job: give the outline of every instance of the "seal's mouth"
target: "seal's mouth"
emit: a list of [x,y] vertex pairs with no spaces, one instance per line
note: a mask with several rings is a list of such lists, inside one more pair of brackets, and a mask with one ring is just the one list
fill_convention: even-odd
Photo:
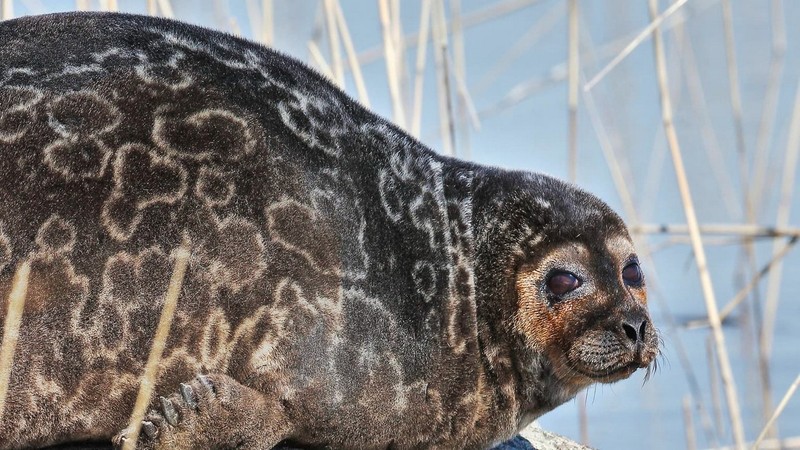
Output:
[[593,382],[607,383],[611,383],[628,378],[639,369],[646,369],[647,372],[646,379],[648,379],[652,371],[657,369],[657,364],[656,360],[657,352],[651,351],[640,352],[616,354],[616,357],[584,360],[571,358],[569,354],[566,359],[567,365],[575,372],[589,379]]
[[627,378],[639,369],[647,367],[648,365],[636,362],[631,362],[611,371],[611,372],[603,376],[595,376],[594,378],[601,382],[605,379],[613,378],[615,381],[619,379]]
[[634,361],[609,370],[597,371],[591,371],[584,367],[580,367],[580,365],[573,365],[573,369],[582,375],[591,379],[596,382],[610,383],[622,380],[628,378],[638,369],[648,367],[648,364],[639,363]]
[[657,334],[653,331],[633,342],[628,335],[621,336],[617,333],[601,330],[594,330],[585,333],[575,341],[568,351],[561,353],[565,359],[565,366],[571,369],[572,373],[585,377],[582,382],[590,382],[611,383],[628,378],[639,369],[647,369],[646,380],[657,368],[657,357],[659,353],[659,343]]

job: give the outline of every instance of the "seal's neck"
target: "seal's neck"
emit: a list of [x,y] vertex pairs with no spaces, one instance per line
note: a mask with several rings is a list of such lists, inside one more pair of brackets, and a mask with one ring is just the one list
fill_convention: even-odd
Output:
[[477,168],[471,193],[473,211],[472,224],[475,235],[474,247],[475,297],[478,322],[478,338],[484,372],[497,380],[495,399],[500,408],[512,413],[507,419],[514,422],[518,430],[531,421],[574,397],[582,387],[565,383],[557,377],[550,361],[544,354],[529,346],[522,335],[514,327],[514,318],[519,304],[515,285],[517,266],[524,251],[523,246],[537,230],[535,211],[526,210],[531,204],[520,197],[514,174],[493,169]]

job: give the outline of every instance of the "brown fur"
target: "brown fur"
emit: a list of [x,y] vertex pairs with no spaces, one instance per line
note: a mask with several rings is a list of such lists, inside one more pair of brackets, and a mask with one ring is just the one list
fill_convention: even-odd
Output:
[[[605,203],[576,187],[544,175],[507,171],[442,157],[362,107],[304,65],[252,42],[172,21],[128,15],[76,13],[26,18],[0,23],[0,288],[5,303],[16,266],[31,262],[30,282],[0,435],[1,449],[17,449],[90,439],[122,441],[154,336],[179,244],[189,243],[191,254],[138,447],[268,449],[279,444],[343,449],[488,448],[514,435],[530,421],[565,402],[590,383],[616,381],[649,364],[657,352],[657,338],[646,312],[644,286],[625,286],[619,276],[634,252],[623,222]],[[583,287],[556,299],[545,290],[551,269],[572,271],[583,279]]]
[[[518,272],[516,286],[519,297],[519,308],[515,322],[521,333],[526,336],[530,345],[546,354],[555,369],[555,375],[578,390],[598,381],[613,382],[630,376],[634,368],[602,374],[589,375],[585,369],[591,370],[590,365],[582,366],[569,358],[587,347],[607,348],[604,339],[611,335],[623,341],[625,332],[619,326],[631,311],[641,314],[645,320],[650,321],[646,308],[646,287],[626,287],[620,277],[615,284],[600,282],[602,274],[597,273],[597,266],[616,268],[616,273],[620,274],[624,266],[635,253],[632,243],[627,236],[616,235],[608,238],[604,243],[605,249],[598,261],[597,254],[581,244],[569,244],[557,247],[534,264],[524,267]],[[581,296],[553,305],[542,294],[541,284],[551,266],[568,268],[578,266],[595,275],[591,284]],[[647,344],[640,353],[619,355],[619,364],[635,363],[637,367],[648,367],[657,355],[657,335],[651,325],[644,338]],[[609,288],[623,289],[631,297],[621,302],[617,292],[609,291]],[[590,320],[599,317],[603,320]]]

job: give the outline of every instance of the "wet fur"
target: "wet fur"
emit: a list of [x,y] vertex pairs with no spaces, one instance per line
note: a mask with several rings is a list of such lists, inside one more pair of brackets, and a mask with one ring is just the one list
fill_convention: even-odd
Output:
[[191,244],[192,256],[161,367],[156,393],[167,397],[198,374],[209,374],[222,393],[208,405],[220,415],[192,416],[176,431],[174,445],[251,445],[242,448],[267,448],[282,441],[339,448],[486,448],[515,434],[522,426],[574,396],[588,382],[568,383],[545,350],[532,343],[530,335],[551,325],[520,314],[517,271],[566,242],[603,243],[611,235],[628,237],[623,223],[603,202],[575,187],[546,176],[484,167],[440,156],[364,108],[301,63],[259,45],[216,32],[167,20],[115,14],[72,13],[19,19],[0,23],[0,294],[7,299],[15,268],[24,260],[32,261],[31,281],[0,437],[0,448],[19,448],[85,439],[109,439],[126,427],[174,261],[172,252],[184,239]]

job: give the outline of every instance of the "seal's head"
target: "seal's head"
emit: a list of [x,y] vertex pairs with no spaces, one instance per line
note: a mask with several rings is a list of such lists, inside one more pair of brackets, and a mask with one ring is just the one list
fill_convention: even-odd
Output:
[[[479,286],[496,288],[485,292],[482,302],[488,315],[492,308],[509,308],[506,313],[512,317],[509,324],[531,356],[549,368],[548,372],[565,388],[567,398],[593,382],[611,383],[628,377],[639,368],[650,368],[658,352],[658,335],[648,314],[645,278],[627,229],[621,218],[598,198],[568,183],[542,175],[517,173],[496,177],[482,189],[480,202],[491,205],[484,221],[479,223]],[[497,302],[497,298],[508,298],[509,302]]]
[[579,238],[551,244],[536,262],[523,265],[518,271],[516,280],[519,308],[514,322],[532,347],[543,352],[549,360],[556,376],[569,384],[581,386],[597,381],[610,383],[626,378],[639,368],[649,367],[658,352],[658,339],[646,307],[646,290],[644,276],[629,238],[624,234],[613,234],[592,243]]
[[514,325],[531,348],[544,355],[550,363],[554,375],[567,385],[580,388],[595,382],[611,383],[628,377],[639,368],[649,368],[658,353],[658,337],[648,313],[645,278],[627,229],[621,219],[604,203],[592,195],[560,181],[546,179],[544,195],[529,199],[534,205],[529,210],[544,227],[530,238],[516,268],[515,284],[517,304]]

